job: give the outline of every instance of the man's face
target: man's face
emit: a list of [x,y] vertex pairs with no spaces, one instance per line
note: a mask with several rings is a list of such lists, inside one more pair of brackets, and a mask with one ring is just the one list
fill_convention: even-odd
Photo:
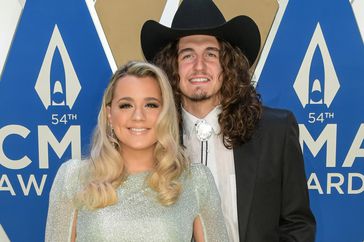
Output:
[[178,66],[180,81],[179,86],[182,93],[182,101],[184,106],[188,105],[192,103],[203,102],[208,103],[214,106],[218,105],[220,102],[220,91],[222,84],[222,78],[221,74],[222,70],[219,59],[220,55],[220,47],[216,38],[212,36],[202,35],[194,35],[183,37],[179,40],[178,51]]

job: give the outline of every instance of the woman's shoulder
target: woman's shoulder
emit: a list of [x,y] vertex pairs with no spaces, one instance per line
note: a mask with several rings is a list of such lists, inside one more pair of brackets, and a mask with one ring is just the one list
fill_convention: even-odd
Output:
[[213,183],[214,183],[214,179],[212,174],[209,168],[206,166],[202,164],[198,163],[192,163],[190,166],[190,171],[192,178],[193,183],[198,186],[210,186],[212,182]]
[[61,169],[66,169],[71,170],[80,169],[86,165],[88,161],[86,160],[75,159],[71,159],[66,161],[61,164],[60,169],[63,168]]
[[218,193],[215,181],[213,176],[209,168],[206,166],[202,164],[191,164],[190,167],[192,182],[197,198],[200,202],[202,204],[207,204],[215,202],[219,200],[220,199]]
[[210,173],[211,173],[208,167],[200,163],[191,163],[190,165],[190,169],[191,173],[193,176],[197,176],[198,177],[202,175],[205,176],[209,174]]
[[74,175],[78,174],[86,167],[87,163],[88,162],[84,160],[72,159],[61,164],[61,165],[58,170],[57,175],[61,175],[74,177]]
[[74,193],[79,187],[81,179],[80,180],[81,174],[81,172],[85,170],[86,167],[88,162],[84,160],[72,159],[62,163],[58,170],[55,178],[53,184],[53,190],[61,189],[66,194],[70,195]]

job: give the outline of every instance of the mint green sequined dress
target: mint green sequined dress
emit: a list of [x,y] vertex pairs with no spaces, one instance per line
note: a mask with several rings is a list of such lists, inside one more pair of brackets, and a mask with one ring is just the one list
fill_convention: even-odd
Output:
[[[149,173],[145,172],[130,175],[125,182],[117,191],[119,199],[117,204],[93,211],[79,210],[77,218],[77,241],[86,242],[115,242],[119,241],[162,242],[190,242],[193,232],[193,221],[199,215],[203,226],[205,242],[223,242],[228,241],[227,233],[222,214],[218,192],[211,173],[208,168],[200,164],[194,164],[181,178],[183,190],[178,201],[172,206],[163,206],[155,200],[155,192],[145,184],[145,179]],[[51,190],[46,230],[46,241],[53,242],[70,241],[72,226],[72,221],[75,211],[72,200],[76,192],[80,189],[79,180],[79,173],[86,162],[72,160],[63,164],[58,171]]]

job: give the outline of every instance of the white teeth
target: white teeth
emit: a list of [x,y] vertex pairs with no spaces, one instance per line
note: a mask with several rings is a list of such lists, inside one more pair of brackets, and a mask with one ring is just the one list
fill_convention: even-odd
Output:
[[193,78],[189,81],[194,82],[205,82],[209,80],[206,78]]
[[146,128],[130,128],[131,131],[137,132],[141,132],[147,130]]

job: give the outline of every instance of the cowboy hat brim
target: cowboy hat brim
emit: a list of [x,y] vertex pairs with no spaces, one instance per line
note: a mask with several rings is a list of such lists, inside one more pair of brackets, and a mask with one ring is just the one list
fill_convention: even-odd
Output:
[[211,28],[193,29],[185,29],[169,28],[153,20],[146,21],[143,26],[141,32],[141,46],[146,60],[152,61],[156,54],[164,48],[169,43],[185,36],[194,35],[208,35],[217,37],[228,42],[233,46],[238,46],[248,59],[251,65],[255,62],[260,48],[260,35],[259,30],[255,22],[247,16],[240,15],[219,26]]

